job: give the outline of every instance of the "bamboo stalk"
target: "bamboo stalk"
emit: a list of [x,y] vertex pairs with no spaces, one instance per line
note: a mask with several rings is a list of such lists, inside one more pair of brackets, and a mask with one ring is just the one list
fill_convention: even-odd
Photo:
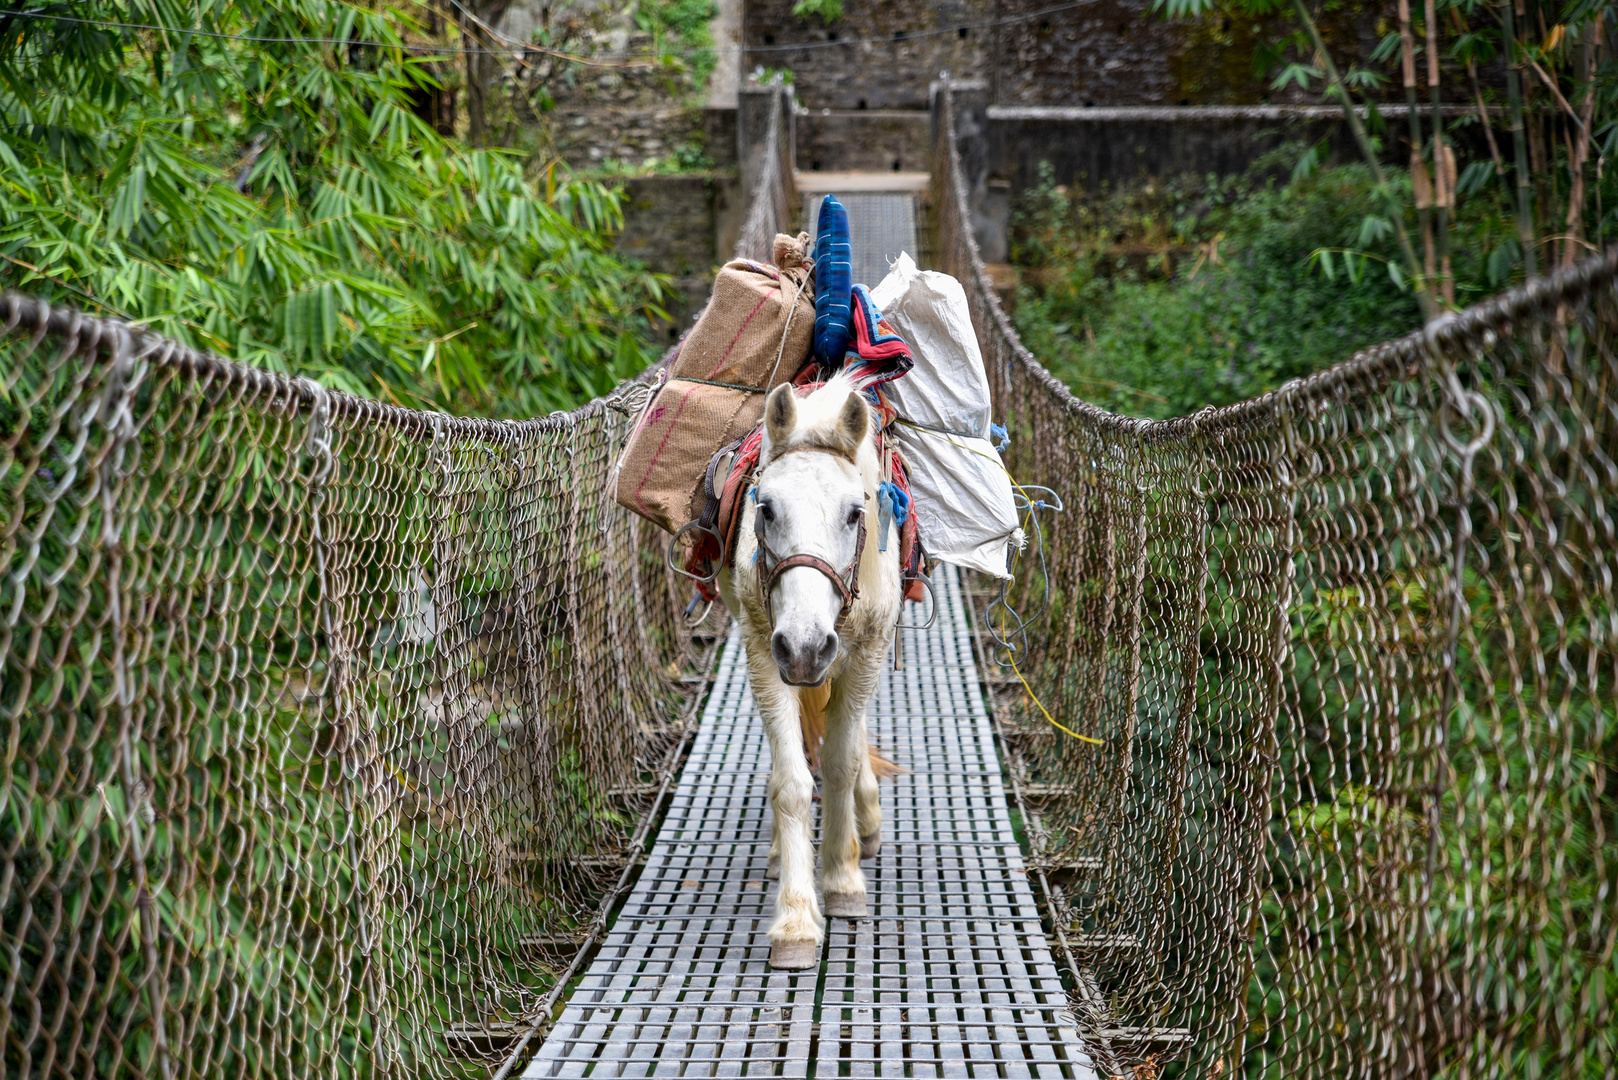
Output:
[[1515,163],[1515,180],[1517,199],[1517,228],[1526,278],[1537,277],[1531,205],[1530,182],[1522,108],[1522,93],[1517,59],[1514,27],[1513,0],[1502,0],[1502,44],[1506,57],[1508,94]]
[[1423,260],[1426,278],[1421,287],[1430,291],[1434,279],[1435,261],[1432,239],[1431,202],[1420,198],[1418,176],[1424,146],[1417,92],[1414,46],[1409,0],[1399,0],[1398,8],[1400,28],[1402,69],[1410,133],[1412,182],[1418,193],[1415,202],[1418,218],[1418,226],[1423,239]]
[[1446,304],[1454,305],[1454,287],[1449,239],[1451,210],[1454,203],[1453,183],[1449,167],[1450,155],[1444,140],[1440,81],[1441,77],[1439,50],[1440,31],[1435,0],[1426,0],[1425,11],[1427,30],[1426,50],[1432,122],[1434,196],[1439,267],[1438,287]]
[[1561,265],[1565,268],[1572,266],[1576,258],[1581,238],[1585,184],[1584,172],[1591,144],[1591,128],[1596,95],[1595,80],[1602,33],[1602,20],[1599,14],[1591,22],[1592,39],[1584,43],[1584,98],[1580,106],[1581,122],[1575,135],[1569,166],[1571,182],[1566,220],[1566,238],[1563,243]]
[[[1293,0],[1294,9],[1304,26],[1314,48],[1321,59],[1330,87],[1335,90],[1351,131],[1372,175],[1373,181],[1379,190],[1386,193],[1386,179],[1379,160],[1336,67],[1303,0]],[[1388,214],[1407,270],[1413,282],[1419,284],[1422,273],[1400,212]],[[1425,318],[1430,319],[1436,314],[1434,302],[1425,291],[1418,288],[1416,294]]]
[[1504,181],[1507,171],[1499,146],[1493,132],[1488,112],[1477,76],[1475,60],[1469,58],[1467,62],[1470,82],[1474,95],[1479,117],[1496,170],[1497,177]]

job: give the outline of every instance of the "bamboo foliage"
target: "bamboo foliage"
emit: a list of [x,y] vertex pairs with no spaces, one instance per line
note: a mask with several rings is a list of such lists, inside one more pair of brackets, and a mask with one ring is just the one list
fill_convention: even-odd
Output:
[[[1610,208],[1603,196],[1608,159],[1618,147],[1618,68],[1610,43],[1614,8],[1582,0],[1500,3],[1483,0],[1424,0],[1420,8],[1401,0],[1378,46],[1362,59],[1338,26],[1336,34],[1320,20],[1342,14],[1310,0],[1295,0],[1283,38],[1254,62],[1271,70],[1273,90],[1319,89],[1329,101],[1341,102],[1359,154],[1380,178],[1384,159],[1409,160],[1408,181],[1392,176],[1379,180],[1377,204],[1369,209],[1367,234],[1395,235],[1401,256],[1388,270],[1417,289],[1429,318],[1456,307],[1456,256],[1476,254],[1477,230],[1462,222],[1494,211],[1462,208],[1467,199],[1496,200],[1514,235],[1490,239],[1483,255],[1490,289],[1575,263],[1581,255],[1597,251],[1612,232]],[[1156,0],[1155,9],[1172,17],[1269,17],[1276,9],[1268,0]],[[1394,78],[1399,79],[1408,132],[1394,136],[1381,114]],[[1466,162],[1456,138],[1486,147],[1488,157]],[[1445,107],[1472,106],[1472,115],[1446,125]],[[1421,239],[1421,256],[1405,238],[1406,216]]]
[[640,331],[661,297],[663,280],[614,258],[611,237],[623,225],[615,196],[599,184],[574,181],[551,169],[530,173],[517,156],[498,149],[469,149],[444,134],[434,65],[405,44],[419,36],[403,8],[315,0],[181,3],[177,0],[94,0],[70,6],[28,2],[0,19],[0,284],[151,325],[172,338],[277,371],[314,376],[326,386],[399,404],[509,415],[544,413],[605,391],[652,359]]

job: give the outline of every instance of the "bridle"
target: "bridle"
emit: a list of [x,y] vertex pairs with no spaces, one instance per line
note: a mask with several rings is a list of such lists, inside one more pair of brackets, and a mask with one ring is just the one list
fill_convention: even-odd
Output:
[[[858,577],[867,536],[866,513],[862,510],[858,524],[854,554],[848,566],[841,571],[821,557],[803,552],[780,556],[769,545],[762,527],[762,515],[755,515],[755,531],[760,563],[757,578],[760,602],[772,631],[775,625],[772,596],[774,586],[785,571],[797,567],[808,567],[816,570],[831,581],[841,598],[841,606],[834,627],[840,632],[860,594]],[[771,459],[772,463],[787,454],[801,452],[837,453],[837,451],[815,446],[802,446],[786,450]]]

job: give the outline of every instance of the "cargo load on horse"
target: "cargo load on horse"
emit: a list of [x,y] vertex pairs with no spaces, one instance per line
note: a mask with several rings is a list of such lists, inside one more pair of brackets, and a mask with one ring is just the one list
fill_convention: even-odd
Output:
[[[902,771],[869,745],[864,716],[897,629],[903,599],[925,600],[929,561],[948,561],[1006,578],[1008,553],[1021,538],[1010,481],[991,442],[988,384],[961,286],[946,275],[921,273],[905,255],[875,292],[852,280],[847,216],[835,196],[822,200],[814,250],[806,255],[808,236],[776,236],[773,266],[736,259],[720,271],[710,303],[659,379],[629,439],[613,480],[617,502],[673,533],[670,563],[695,583],[699,601],[721,599],[741,625],[752,689],[771,741],[772,875],[781,879],[770,936],[773,967],[813,966],[826,915],[859,917],[867,910],[861,859],[874,856],[881,842],[877,779]],[[824,816],[819,898],[813,885],[812,763],[822,767]]]
[[890,387],[889,398],[899,412],[892,434],[900,454],[909,466],[913,496],[925,515],[927,552],[931,558],[1008,580],[1010,554],[1022,544],[1012,482],[989,435],[1005,433],[992,423],[990,388],[963,287],[949,274],[919,270],[907,253],[901,253],[891,271],[869,295],[910,348],[916,364],[908,377]]
[[807,237],[776,236],[773,265],[738,259],[726,264],[716,277],[712,298],[666,368],[620,460],[614,483],[617,503],[674,533],[699,518],[705,509],[705,479],[716,450],[754,432],[762,418],[765,393],[796,376],[811,348],[815,322],[814,291],[804,245]]
[[660,376],[620,460],[614,483],[617,502],[677,536],[672,557],[706,601],[718,597],[713,577],[735,550],[736,499],[758,461],[765,394],[789,382],[803,395],[841,371],[867,396],[884,458],[883,519],[895,531],[906,579],[906,599],[923,600],[926,565],[943,561],[1006,579],[1010,556],[1023,544],[1013,487],[993,442],[989,386],[962,287],[948,275],[922,270],[904,253],[875,290],[849,282],[847,222],[834,196],[827,196],[812,257],[807,234],[776,236],[773,265],[735,259],[720,270],[709,304]]

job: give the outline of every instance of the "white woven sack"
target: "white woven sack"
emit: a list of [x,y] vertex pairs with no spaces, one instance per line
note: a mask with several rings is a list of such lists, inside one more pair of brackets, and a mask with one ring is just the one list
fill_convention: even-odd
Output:
[[955,278],[939,272],[919,270],[908,254],[901,254],[889,273],[871,293],[873,302],[909,347],[916,363],[911,371],[883,388],[903,419],[891,428],[910,471],[912,492],[928,554],[944,562],[979,570],[1002,579],[1008,578],[1009,547],[1022,544],[1010,478],[988,437],[991,414],[990,390],[964,290]]

